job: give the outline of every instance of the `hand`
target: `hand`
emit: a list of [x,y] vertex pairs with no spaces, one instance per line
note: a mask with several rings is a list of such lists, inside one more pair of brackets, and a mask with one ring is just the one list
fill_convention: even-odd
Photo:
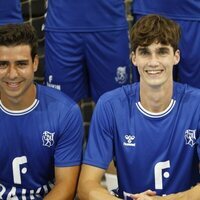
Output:
[[137,194],[133,194],[129,196],[134,200],[153,200],[153,198],[152,197],[156,195],[156,192],[151,190],[147,190],[147,191]]

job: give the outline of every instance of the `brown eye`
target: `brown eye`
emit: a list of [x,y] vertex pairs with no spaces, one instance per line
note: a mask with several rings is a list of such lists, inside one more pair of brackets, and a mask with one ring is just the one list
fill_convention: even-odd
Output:
[[161,48],[158,52],[158,54],[162,56],[163,54],[163,56],[168,54],[169,53],[168,49]]
[[8,67],[8,63],[6,62],[0,62],[0,69],[4,69]]
[[150,54],[147,50],[143,50],[139,52],[140,55],[145,56],[146,56]]
[[18,68],[24,68],[29,64],[26,62],[18,62],[17,65]]

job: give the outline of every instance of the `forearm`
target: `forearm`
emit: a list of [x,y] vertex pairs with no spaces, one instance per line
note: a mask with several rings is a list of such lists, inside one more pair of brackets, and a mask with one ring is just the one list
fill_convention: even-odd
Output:
[[168,195],[164,197],[157,197],[157,196],[151,199],[156,200],[176,200],[174,199],[179,200],[199,200],[200,198],[200,185],[198,185],[194,187],[189,190],[175,194]]
[[79,195],[80,200],[111,200],[118,200],[120,199],[110,194],[108,190],[99,184],[94,182],[95,181],[88,181],[84,183],[84,187],[82,184],[81,188],[78,193]]
[[44,197],[44,200],[74,200],[75,195],[77,186],[79,172],[80,170],[80,166],[74,166],[70,167],[55,167],[55,184],[51,191]]
[[67,187],[63,187],[63,185],[61,184],[57,184],[59,185],[55,185],[51,191],[44,197],[44,200],[56,200],[54,199],[59,200],[73,200],[74,198],[75,192],[69,191],[67,191]]

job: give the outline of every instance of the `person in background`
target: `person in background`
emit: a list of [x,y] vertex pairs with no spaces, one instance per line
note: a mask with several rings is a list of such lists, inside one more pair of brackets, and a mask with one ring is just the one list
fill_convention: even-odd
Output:
[[[92,118],[89,136],[79,180],[78,193],[81,200],[116,199],[134,199],[134,197],[141,199],[138,195],[156,195],[160,196],[175,193],[174,199],[180,195],[176,193],[188,190],[186,194],[195,196],[199,186],[196,186],[200,181],[199,167],[200,151],[200,90],[185,84],[178,83],[173,81],[173,67],[180,62],[180,51],[178,47],[181,33],[179,25],[177,23],[159,15],[148,15],[141,18],[136,22],[131,31],[130,39],[132,48],[132,52],[131,56],[133,64],[137,66],[140,76],[140,82],[118,88],[101,96],[97,104]],[[113,158],[116,165],[118,180],[118,190],[115,191],[116,197],[109,193],[100,183],[103,175],[109,164]],[[189,189],[196,185],[195,189]]]
[[19,199],[72,200],[74,199],[82,156],[82,150],[83,128],[82,116],[78,105],[66,95],[59,91],[33,82],[34,76],[38,66],[38,57],[37,52],[38,42],[36,32],[32,26],[28,24],[9,24],[0,27],[0,92],[1,96],[0,103],[0,141],[1,151],[0,164],[1,168],[0,175],[0,199]]
[[[199,57],[200,45],[200,38],[198,34],[200,31],[200,1],[190,0],[154,0],[150,1],[142,0],[134,0],[132,4],[132,11],[135,22],[142,16],[149,14],[158,14],[169,18],[175,21],[179,24],[181,28],[182,36],[179,44],[179,48],[181,52],[180,56],[181,58],[179,63],[176,67],[174,71],[174,79],[182,83],[186,83],[192,86],[200,88],[200,61]],[[136,74],[135,77],[139,77]],[[136,80],[139,78],[135,78]]]
[[90,0],[67,0],[48,0],[47,13],[45,24],[45,81],[48,86],[56,88],[64,92],[74,99],[77,102],[83,99],[90,97],[96,102],[101,94],[105,92],[129,83],[130,68],[129,53],[128,25],[125,13],[125,5],[124,0],[102,0],[98,1]]
[[23,21],[22,15],[21,8],[20,0],[0,0],[0,25],[2,25],[10,23],[22,23]]

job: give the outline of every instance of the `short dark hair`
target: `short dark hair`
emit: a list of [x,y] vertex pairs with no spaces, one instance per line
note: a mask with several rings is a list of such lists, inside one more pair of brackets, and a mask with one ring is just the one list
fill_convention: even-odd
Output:
[[37,53],[38,47],[38,39],[36,31],[33,26],[28,23],[24,24],[13,24],[1,25],[0,28],[0,46],[10,46],[25,45],[29,45],[31,48],[31,55],[32,59],[34,59]]
[[148,46],[154,42],[157,42],[166,45],[171,45],[175,52],[178,48],[179,41],[181,36],[181,32],[180,27],[176,22],[162,16],[154,14],[150,14],[152,15],[147,15],[140,18],[133,26],[130,33],[130,39],[132,50],[133,51],[135,52],[138,46]]

